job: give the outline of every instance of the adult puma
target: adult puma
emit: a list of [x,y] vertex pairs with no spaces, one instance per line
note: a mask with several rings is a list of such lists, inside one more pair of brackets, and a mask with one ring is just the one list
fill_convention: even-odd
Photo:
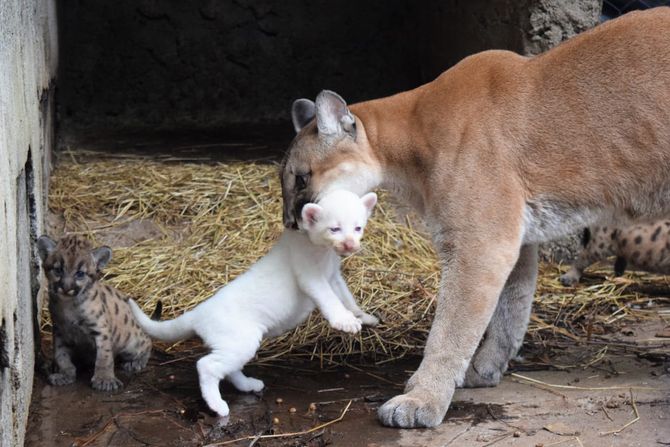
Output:
[[303,99],[294,102],[292,116],[297,134],[282,163],[282,183],[285,226],[294,227],[303,203],[313,201],[331,189],[342,188],[361,194],[383,185],[415,207],[428,222],[443,269],[435,316],[420,366],[409,380],[404,393],[389,400],[378,411],[384,425],[403,427],[435,426],[443,420],[456,386],[496,386],[521,344],[527,326],[537,273],[537,244],[604,221],[620,221],[659,218],[670,213],[670,8],[658,8],[629,14],[584,33],[539,56],[530,59],[505,51],[488,51],[468,57],[429,84],[390,97],[347,106],[344,100],[333,92],[322,91],[314,102]]

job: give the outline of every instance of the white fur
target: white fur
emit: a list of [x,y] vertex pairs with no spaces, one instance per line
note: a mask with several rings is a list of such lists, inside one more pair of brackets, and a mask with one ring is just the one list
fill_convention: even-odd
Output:
[[548,200],[529,201],[524,209],[523,244],[532,244],[544,242],[566,236],[583,228],[598,223],[607,223],[619,220],[613,210],[599,209],[585,209],[565,210],[564,206],[555,204]]
[[225,378],[241,391],[261,391],[264,385],[262,381],[244,376],[242,367],[253,358],[263,338],[277,336],[299,325],[317,307],[333,328],[352,333],[360,332],[361,324],[376,325],[379,319],[362,311],[357,305],[340,272],[340,254],[351,254],[359,248],[364,227],[377,199],[373,192],[361,197],[346,191],[335,191],[321,198],[318,204],[307,204],[303,209],[303,231],[286,230],[272,249],[246,272],[221,289],[213,296],[179,317],[169,321],[157,322],[148,318],[134,301],[130,300],[131,309],[141,327],[152,337],[167,341],[174,341],[198,335],[212,351],[197,362],[201,391],[204,399],[212,410],[225,417],[229,412],[228,406],[219,393],[219,381]]

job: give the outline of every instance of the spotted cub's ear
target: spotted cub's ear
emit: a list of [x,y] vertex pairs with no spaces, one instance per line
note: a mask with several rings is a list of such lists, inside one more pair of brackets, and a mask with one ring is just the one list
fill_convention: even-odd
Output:
[[361,199],[361,200],[363,204],[366,208],[368,212],[368,216],[370,216],[376,204],[378,199],[376,194],[373,192],[372,192],[365,194]]
[[312,203],[308,203],[303,206],[301,216],[302,214],[302,220],[305,224],[307,228],[312,227],[319,219],[321,215],[323,208],[316,204]]
[[102,270],[109,262],[112,257],[112,251],[110,247],[106,246],[101,247],[97,248],[91,252],[98,271]]
[[38,251],[41,261],[45,262],[46,258],[55,250],[56,246],[56,242],[46,235],[42,235],[37,242]]

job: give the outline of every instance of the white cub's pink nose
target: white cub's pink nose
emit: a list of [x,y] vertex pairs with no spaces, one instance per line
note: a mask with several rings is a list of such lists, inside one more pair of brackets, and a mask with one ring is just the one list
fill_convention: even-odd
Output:
[[344,250],[351,252],[357,249],[357,245],[355,241],[353,240],[347,240],[343,242],[343,246]]

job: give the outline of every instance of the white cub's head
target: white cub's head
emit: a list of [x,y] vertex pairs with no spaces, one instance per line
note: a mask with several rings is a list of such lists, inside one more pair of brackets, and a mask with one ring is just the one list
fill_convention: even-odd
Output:
[[360,249],[360,242],[368,219],[377,201],[377,195],[371,192],[361,197],[351,192],[343,190],[335,190],[322,197],[317,204],[309,203],[303,206],[301,215],[302,219],[301,226],[307,233],[312,243],[323,246],[330,246],[341,256],[350,255]]

